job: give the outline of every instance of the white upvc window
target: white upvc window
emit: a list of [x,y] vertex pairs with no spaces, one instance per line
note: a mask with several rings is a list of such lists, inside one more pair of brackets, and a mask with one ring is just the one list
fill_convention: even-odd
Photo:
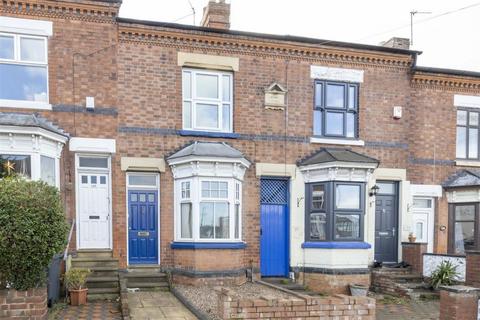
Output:
[[233,126],[233,74],[228,72],[200,70],[201,69],[183,69],[182,73],[183,101],[183,129],[187,130],[224,132],[231,133]]
[[241,240],[241,182],[233,178],[222,178],[194,177],[192,178],[175,180],[176,188],[176,200],[177,224],[176,241],[182,241],[209,242],[233,242]]
[[0,106],[45,109],[49,109],[48,98],[48,54],[47,37],[12,33],[0,33]]

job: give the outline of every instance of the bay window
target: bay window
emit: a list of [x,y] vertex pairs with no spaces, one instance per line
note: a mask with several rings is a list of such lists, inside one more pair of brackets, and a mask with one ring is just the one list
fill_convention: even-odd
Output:
[[364,190],[364,183],[338,182],[328,181],[330,182],[312,183],[306,185],[307,198],[306,223],[306,241],[363,241],[363,218],[365,210],[364,199],[365,195]]
[[195,178],[197,177],[181,181],[176,181],[178,198],[177,209],[178,214],[177,233],[177,239],[181,241],[183,240],[211,242],[214,241],[231,241],[240,239],[241,217],[240,199],[241,195],[241,183],[233,179]]
[[233,74],[226,72],[201,70],[191,69],[183,69],[182,73],[183,117],[183,129],[188,130],[226,132],[232,132],[233,102],[232,91],[233,93]]

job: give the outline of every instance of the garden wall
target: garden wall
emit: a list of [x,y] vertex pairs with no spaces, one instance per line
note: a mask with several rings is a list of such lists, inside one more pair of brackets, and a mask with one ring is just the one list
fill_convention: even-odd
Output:
[[423,277],[430,277],[433,271],[444,261],[450,261],[453,265],[457,267],[456,269],[458,273],[456,280],[461,282],[465,282],[466,268],[466,260],[465,256],[458,256],[439,254],[435,254],[425,253],[423,256]]
[[43,320],[47,319],[48,308],[47,305],[47,288],[38,288],[36,289],[30,289],[26,291],[19,291],[12,289],[9,290],[5,289],[0,291],[0,318],[12,319],[12,318],[36,320]]
[[275,319],[284,319],[288,318],[303,319],[340,319],[341,317],[356,318],[366,320],[375,320],[375,300],[367,297],[353,297],[339,294],[331,297],[314,297],[299,295],[290,299],[276,299],[269,297],[262,297],[259,299],[237,299],[233,298],[233,293],[227,289],[223,288],[217,291],[218,295],[218,314],[220,318],[224,320],[233,319],[258,319],[262,318]]

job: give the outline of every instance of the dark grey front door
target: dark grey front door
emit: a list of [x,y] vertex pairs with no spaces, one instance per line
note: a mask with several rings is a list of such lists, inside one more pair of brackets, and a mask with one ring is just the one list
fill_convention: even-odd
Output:
[[379,192],[376,197],[375,226],[375,261],[386,263],[394,263],[398,262],[398,216],[397,193],[397,188],[396,183],[384,182],[386,183],[377,183],[380,188]]

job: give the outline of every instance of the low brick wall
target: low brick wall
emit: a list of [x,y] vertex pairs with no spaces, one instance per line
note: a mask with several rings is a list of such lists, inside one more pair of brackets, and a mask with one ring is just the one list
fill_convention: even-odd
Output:
[[423,274],[423,254],[427,252],[427,243],[418,243],[402,242],[402,260],[410,265],[413,272]]
[[47,319],[48,309],[47,303],[48,297],[46,288],[38,288],[36,289],[30,289],[26,291],[19,291],[11,289],[9,290],[5,289],[0,291],[0,318],[12,319],[21,319],[42,320]]
[[466,260],[466,278],[465,280],[467,285],[480,288],[480,251],[467,251]]
[[320,298],[307,296],[297,295],[289,299],[276,299],[269,297],[262,297],[258,299],[234,299],[231,291],[227,289],[223,288],[217,291],[218,295],[218,313],[221,319],[225,320],[232,319],[259,319],[263,318],[274,319],[288,319],[292,318],[299,319],[352,319],[375,320],[375,311],[376,305],[374,299],[366,297],[353,297],[339,294],[331,297]]
[[226,276],[208,276],[194,275],[176,274],[172,274],[172,280],[174,284],[181,284],[195,286],[204,286],[202,285],[211,286],[238,285],[244,284],[247,280],[245,275],[230,276],[224,275]]
[[392,295],[402,297],[408,297],[408,291],[406,288],[402,288],[399,284],[395,282],[395,276],[400,275],[405,275],[410,274],[410,269],[406,269],[400,268],[397,269],[393,268],[387,269],[381,268],[379,269],[375,269],[372,271],[371,282],[371,288],[374,292],[379,293]]
[[317,292],[325,294],[350,294],[349,284],[358,284],[367,286],[370,286],[371,281],[370,278],[370,273],[358,274],[337,274],[317,273],[319,272],[312,273],[304,272],[306,273],[300,272],[299,283],[303,283],[303,276],[305,285],[311,290]]
[[477,320],[478,305],[479,293],[480,289],[460,285],[458,286],[449,286],[441,287],[440,298],[440,320]]

